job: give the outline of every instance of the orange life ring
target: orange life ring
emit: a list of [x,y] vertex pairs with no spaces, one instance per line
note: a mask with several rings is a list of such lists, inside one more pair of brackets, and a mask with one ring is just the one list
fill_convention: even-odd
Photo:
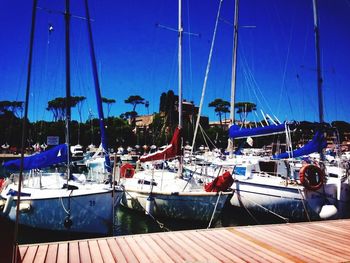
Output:
[[133,165],[129,163],[126,163],[122,165],[120,169],[120,177],[123,178],[132,178],[134,176],[135,172],[134,166]]
[[323,184],[325,179],[325,175],[323,171],[320,167],[313,165],[305,165],[300,169],[299,174],[300,181],[302,185],[306,188],[310,190],[316,191],[316,190],[320,189]]

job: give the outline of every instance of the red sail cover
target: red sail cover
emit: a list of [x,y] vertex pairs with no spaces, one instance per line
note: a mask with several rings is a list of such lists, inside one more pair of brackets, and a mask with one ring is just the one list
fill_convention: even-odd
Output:
[[168,159],[173,158],[181,154],[181,131],[182,130],[177,127],[173,135],[173,137],[170,143],[166,148],[161,151],[158,151],[154,153],[146,155],[140,157],[140,161],[143,162],[160,160],[164,160]]
[[232,185],[234,180],[233,179],[229,171],[226,171],[225,173],[215,178],[212,182],[208,183],[204,186],[206,192],[215,192],[224,191],[228,190],[231,185]]

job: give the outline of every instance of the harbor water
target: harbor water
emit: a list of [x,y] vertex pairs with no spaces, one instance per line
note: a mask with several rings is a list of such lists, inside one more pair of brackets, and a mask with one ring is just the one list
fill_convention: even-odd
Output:
[[[120,206],[116,212],[115,217],[115,224],[112,236],[116,236],[138,234],[173,231],[197,229],[204,229],[208,227],[207,223],[193,221],[179,220],[175,220],[164,218],[158,218],[156,219],[141,212],[131,210],[122,206]],[[210,227],[214,228],[232,226],[238,226],[262,224],[283,223],[281,220],[269,214],[264,214],[254,215],[242,209],[236,208],[229,205],[226,205],[219,219]],[[79,234],[75,233],[41,230],[20,226],[17,239],[19,244],[27,244],[53,242],[68,240],[86,239],[90,238],[103,237],[90,234]],[[1,219],[0,224],[0,229],[3,235],[5,230],[8,237],[13,234],[14,224],[9,222],[5,222]]]

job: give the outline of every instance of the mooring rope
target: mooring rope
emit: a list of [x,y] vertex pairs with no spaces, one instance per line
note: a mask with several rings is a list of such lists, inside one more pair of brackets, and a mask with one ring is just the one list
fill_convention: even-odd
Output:
[[[152,214],[148,213],[147,212],[142,206],[140,206],[144,211],[146,215],[150,216],[150,218],[151,218],[158,224],[160,228],[165,230],[167,231],[171,231],[171,229],[167,228],[164,223],[161,222],[155,218]],[[138,200],[135,198],[124,188],[124,192],[132,199],[136,201]]]
[[304,209],[306,216],[309,222],[311,222],[311,220],[309,214],[307,210],[306,205],[304,201],[304,196],[301,191],[299,187],[298,188],[299,194],[301,195],[301,199]]
[[215,206],[213,212],[211,216],[210,222],[209,223],[207,229],[210,228],[211,225],[214,218],[215,213],[217,209],[217,206],[221,196],[222,192],[220,190]]
[[[251,202],[256,205],[263,209],[263,210],[268,212],[283,220],[288,223],[289,221],[289,219],[282,216],[263,206],[246,197],[243,196],[243,198],[247,199],[250,203]],[[240,197],[242,197],[241,194]]]

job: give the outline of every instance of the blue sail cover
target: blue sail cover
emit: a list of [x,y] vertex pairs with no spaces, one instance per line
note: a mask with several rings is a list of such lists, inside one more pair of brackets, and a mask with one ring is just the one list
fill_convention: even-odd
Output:
[[229,129],[229,137],[233,139],[236,139],[250,137],[254,137],[267,135],[271,135],[279,133],[283,133],[285,130],[285,124],[283,123],[284,124],[275,125],[271,125],[263,127],[259,127],[250,129],[246,128],[241,128],[240,126],[236,125],[232,125]]
[[272,157],[275,159],[281,159],[290,158],[290,157],[294,158],[310,154],[316,152],[321,152],[323,148],[327,147],[327,143],[325,138],[322,132],[318,131],[317,131],[312,140],[305,145],[301,148],[293,151],[292,153],[285,152],[275,156]]
[[[49,166],[60,163],[67,163],[67,145],[65,144],[61,144],[41,153],[32,155],[24,158],[24,165],[23,169],[26,170],[41,168],[49,167]],[[21,159],[15,159],[17,160],[12,160],[4,163],[3,166],[4,167],[8,169],[14,170],[18,170],[20,169]]]

